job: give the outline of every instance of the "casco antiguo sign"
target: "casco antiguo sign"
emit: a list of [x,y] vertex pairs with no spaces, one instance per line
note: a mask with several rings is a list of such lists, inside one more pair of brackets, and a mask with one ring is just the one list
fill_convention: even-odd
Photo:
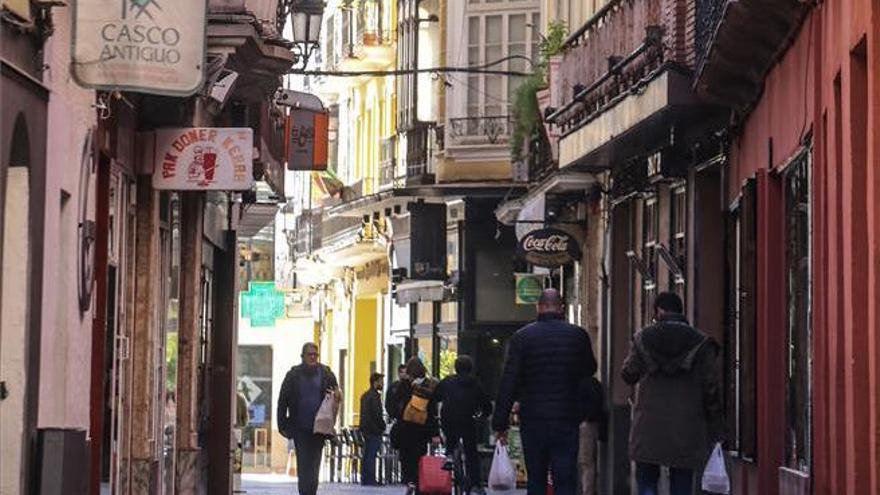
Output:
[[206,0],[78,0],[74,2],[75,14],[72,71],[76,81],[87,88],[134,91],[181,96],[192,95],[202,84],[205,49]]
[[521,257],[533,265],[544,267],[557,267],[571,262],[580,258],[581,252],[576,240],[569,234],[558,229],[546,228],[530,232],[521,239],[518,250]]

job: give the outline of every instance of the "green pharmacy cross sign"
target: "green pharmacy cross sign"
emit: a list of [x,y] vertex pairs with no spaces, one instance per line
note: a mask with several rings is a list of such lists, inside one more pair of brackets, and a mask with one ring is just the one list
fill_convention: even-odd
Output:
[[251,327],[269,327],[274,326],[275,320],[281,317],[285,314],[285,299],[284,294],[276,289],[274,282],[250,282],[248,291],[241,293],[241,317],[250,319]]

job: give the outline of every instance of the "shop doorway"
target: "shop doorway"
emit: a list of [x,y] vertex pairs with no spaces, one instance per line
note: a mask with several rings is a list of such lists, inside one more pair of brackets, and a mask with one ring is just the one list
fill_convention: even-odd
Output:
[[24,440],[26,436],[25,412],[28,382],[28,356],[30,301],[28,296],[31,284],[30,275],[30,147],[26,121],[23,114],[18,114],[12,135],[12,147],[7,165],[3,205],[2,278],[2,300],[0,304],[0,438],[9,439],[0,443],[0,493],[20,493],[22,489]]

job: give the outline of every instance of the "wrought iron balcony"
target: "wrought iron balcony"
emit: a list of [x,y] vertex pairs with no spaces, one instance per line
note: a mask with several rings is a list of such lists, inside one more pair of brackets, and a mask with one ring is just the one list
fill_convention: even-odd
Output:
[[434,156],[442,145],[442,140],[439,136],[438,126],[433,123],[420,122],[413,128],[405,132],[406,146],[406,165],[407,169],[406,178],[407,184],[413,184],[433,182],[434,164]]
[[312,210],[304,210],[296,219],[296,231],[289,233],[289,240],[292,240],[293,248],[294,258],[304,257],[310,255],[322,246],[322,209],[314,209]]
[[513,125],[513,120],[511,116],[505,115],[487,116],[456,118],[449,119],[449,132],[452,143],[459,145],[476,144],[507,144]]
[[762,92],[764,78],[786,48],[815,3],[801,0],[697,0],[697,31],[698,59],[696,83],[697,93],[705,100],[731,106],[744,113]]
[[393,46],[394,32],[388,25],[383,0],[362,0],[355,5],[340,12],[342,27],[342,53],[340,58],[341,66],[344,70],[356,70],[376,68],[392,64],[395,58],[395,54]]

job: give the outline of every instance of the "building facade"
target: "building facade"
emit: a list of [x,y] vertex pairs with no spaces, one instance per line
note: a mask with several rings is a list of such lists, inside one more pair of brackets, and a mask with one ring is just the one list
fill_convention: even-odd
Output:
[[[274,104],[274,93],[295,58],[279,33],[277,1],[208,2],[204,85],[191,97],[170,97],[144,92],[94,90],[79,86],[70,75],[74,24],[72,7],[57,3],[17,1],[2,4],[3,212],[2,395],[3,493],[40,493],[60,486],[67,493],[229,493],[232,488],[235,335],[237,323],[238,239],[252,236],[261,221],[260,194],[161,190],[152,180],[157,158],[151,154],[157,129],[206,127],[246,127],[252,129],[257,153],[253,167],[269,197],[283,197],[283,111]],[[274,218],[277,200],[268,207]]]

